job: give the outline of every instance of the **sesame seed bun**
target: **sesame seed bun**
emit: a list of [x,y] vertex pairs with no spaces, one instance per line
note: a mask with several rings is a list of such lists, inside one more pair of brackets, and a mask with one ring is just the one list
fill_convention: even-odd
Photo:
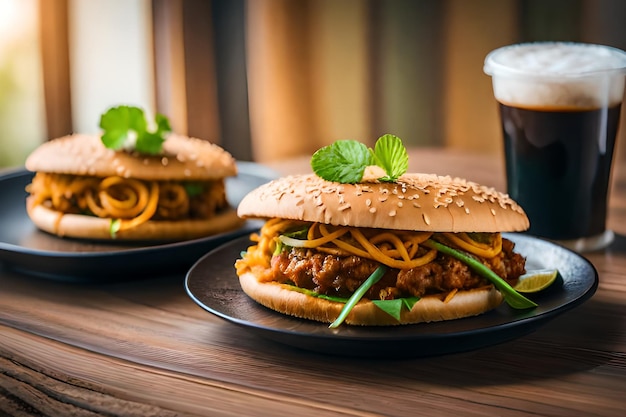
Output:
[[284,177],[261,186],[250,193],[242,200],[238,208],[238,215],[245,218],[280,218],[347,226],[404,230],[443,232],[502,232],[525,231],[529,226],[529,220],[520,206],[507,195],[464,179],[426,174],[406,174],[393,183],[373,181],[356,184],[342,184],[326,181],[315,175],[305,175]]
[[152,156],[111,150],[103,145],[98,135],[74,134],[43,143],[30,154],[26,160],[25,165],[28,170],[35,172],[94,176],[99,177],[118,176],[146,180],[211,180],[236,175],[236,165],[232,156],[221,147],[204,140],[172,134],[163,144],[162,154]]
[[[27,169],[37,173],[28,189],[31,194],[27,200],[27,213],[35,225],[41,230],[63,237],[90,239],[147,240],[184,240],[206,236],[238,228],[243,222],[236,214],[235,209],[229,206],[224,192],[224,178],[238,174],[234,158],[224,149],[207,141],[173,134],[164,141],[162,152],[156,156],[124,151],[115,151],[105,147],[99,135],[74,134],[43,143],[28,156],[25,163]],[[83,181],[97,179],[99,185],[113,177],[123,178],[119,183],[141,182],[146,188],[157,183],[182,185],[196,183],[203,187],[202,192],[193,197],[187,192],[184,197],[174,201],[177,207],[165,206],[163,210],[182,210],[176,214],[157,215],[162,199],[168,204],[168,193],[159,186],[156,207],[149,217],[139,218],[148,205],[139,195],[146,195],[135,189],[119,190],[114,198],[121,202],[110,212],[102,206],[100,212],[80,206],[86,199],[86,191],[72,187],[72,181]],[[123,216],[125,220],[141,218],[134,225],[111,234],[111,223],[115,218]],[[89,196],[95,200],[96,193],[91,189]],[[101,199],[99,190],[97,199]],[[137,204],[138,209],[131,204]]]
[[[495,190],[463,179],[426,174],[405,174],[392,184],[375,180],[381,176],[369,171],[365,181],[357,184],[341,184],[324,180],[314,174],[284,177],[261,186],[245,196],[238,207],[238,215],[244,218],[275,218],[354,227],[440,233],[477,232],[494,233],[520,231],[528,229],[529,221],[521,207],[506,195]],[[246,255],[237,267],[241,287],[246,294],[261,305],[287,315],[331,324],[339,316],[344,304],[300,292],[271,278],[272,274],[282,275],[299,274],[302,268],[311,268],[306,274],[315,275],[317,270],[326,268],[326,264],[303,264],[297,254],[291,259],[286,271],[274,272],[274,261],[269,262],[270,268],[259,266],[257,262],[258,252],[254,252],[249,259]],[[502,303],[504,297],[492,286],[481,282],[478,287],[457,288],[452,297],[445,297],[449,292],[426,293],[408,310],[401,311],[399,320],[386,313],[367,298],[359,301],[344,321],[351,325],[382,326],[409,324],[457,319],[482,314],[493,309]],[[436,274],[427,269],[414,276]],[[333,271],[331,260],[327,270]],[[439,268],[448,268],[443,261]],[[453,266],[449,273],[458,273]],[[260,240],[257,248],[264,247]],[[438,257],[428,262],[437,262]]]
[[[440,295],[431,295],[422,297],[413,307],[410,311],[404,309],[401,313],[400,320],[397,320],[380,309],[369,300],[362,300],[354,307],[344,322],[351,325],[372,326],[382,326],[401,325],[450,320],[478,315],[491,310],[502,303],[502,295],[491,286],[476,289],[460,291],[450,300],[446,302]],[[284,314],[300,318],[327,323],[332,323],[337,317],[343,308],[344,304],[310,296],[290,289],[283,285],[275,282],[259,282],[256,276],[249,272],[242,274],[239,278],[243,291],[251,298],[263,306]]]

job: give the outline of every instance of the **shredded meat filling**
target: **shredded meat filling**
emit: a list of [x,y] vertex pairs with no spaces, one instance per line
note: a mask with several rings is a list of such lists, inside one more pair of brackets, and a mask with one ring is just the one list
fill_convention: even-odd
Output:
[[[301,288],[306,288],[322,294],[348,297],[372,274],[379,264],[374,261],[356,256],[339,257],[306,249],[291,248],[291,250],[274,256],[271,263],[272,273],[277,281],[285,283],[290,282]],[[473,272],[467,265],[456,259],[440,253],[435,260],[425,265],[407,270],[389,269],[382,279],[372,287],[365,296],[370,299],[390,299],[408,296],[422,296],[427,294],[447,292],[457,289],[461,290],[479,287],[488,284],[487,280]],[[503,251],[493,259],[479,259],[502,278],[513,285],[525,271],[525,259],[520,255],[513,252],[514,244],[510,241],[503,238]]]

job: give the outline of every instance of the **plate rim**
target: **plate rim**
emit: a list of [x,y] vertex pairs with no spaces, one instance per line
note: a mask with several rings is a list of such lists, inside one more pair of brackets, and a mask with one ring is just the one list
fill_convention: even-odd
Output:
[[[30,275],[65,280],[78,281],[87,280],[92,281],[97,279],[81,276],[86,269],[83,264],[91,262],[107,262],[111,259],[125,259],[129,261],[135,258],[144,258],[167,252],[182,254],[188,247],[190,251],[199,252],[201,247],[206,247],[206,251],[198,255],[200,257],[213,248],[251,232],[258,227],[258,221],[246,220],[239,228],[204,237],[179,241],[145,244],[129,242],[120,242],[118,246],[112,245],[116,242],[97,242],[87,241],[83,242],[79,239],[71,240],[77,245],[102,244],[105,248],[98,250],[60,250],[36,248],[18,244],[6,235],[0,235],[0,268],[5,267]],[[34,173],[21,166],[0,170],[0,197],[7,195],[8,191],[17,192],[15,181],[23,181],[26,185]],[[278,173],[269,167],[249,161],[236,161],[239,174],[246,176],[237,183],[245,186],[245,179],[254,177],[260,182],[270,181],[278,177]],[[7,207],[7,213],[15,214],[22,221],[28,221],[25,204],[12,201]],[[49,268],[54,270],[49,273],[43,271],[41,266],[28,265],[40,259]],[[69,266],[69,262],[76,259],[81,265]],[[229,182],[238,180],[238,175],[225,180]],[[125,276],[125,268],[121,267],[119,276]],[[91,276],[99,276],[98,270],[93,272]],[[234,191],[238,198],[239,190],[235,186]],[[112,244],[111,248],[106,248],[106,243]],[[230,202],[235,210],[236,203]],[[51,234],[50,238],[57,238]],[[25,198],[28,193],[24,191]]]

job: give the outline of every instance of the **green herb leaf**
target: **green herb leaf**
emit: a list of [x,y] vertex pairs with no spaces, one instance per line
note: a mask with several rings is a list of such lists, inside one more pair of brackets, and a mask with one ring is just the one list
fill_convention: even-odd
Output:
[[374,284],[378,282],[384,275],[387,271],[388,267],[384,265],[380,265],[357,289],[348,300],[334,322],[330,324],[329,328],[336,328],[342,324],[353,308]]
[[365,168],[372,164],[372,157],[367,147],[362,143],[352,140],[341,140],[320,149],[313,154],[311,161],[311,166],[316,175],[328,181],[344,183],[357,183],[362,179]]
[[379,308],[399,321],[401,318],[401,314],[403,307],[409,311],[413,308],[413,307],[420,299],[420,297],[409,297],[407,298],[401,298],[389,300],[372,300],[373,303]]
[[410,311],[413,307],[420,299],[420,297],[410,297],[406,298],[401,298],[402,301],[405,308]]
[[394,135],[389,134],[385,134],[377,140],[373,153],[373,158],[376,164],[385,170],[387,176],[379,179],[382,181],[393,182],[408,170],[408,153],[400,138]]
[[128,147],[132,148],[141,153],[150,154],[157,154],[161,152],[163,142],[165,141],[165,134],[171,131],[171,127],[167,118],[159,113],[155,117],[156,131],[153,132],[148,130],[148,124],[143,110],[137,107],[129,106],[120,106],[111,108],[101,116],[99,127],[103,130],[101,139],[104,145],[108,148],[116,150]]
[[525,309],[537,307],[537,304],[522,295],[512,288],[509,284],[490,269],[479,261],[464,253],[455,249],[445,245],[432,239],[428,239],[424,243],[425,246],[436,249],[440,252],[453,257],[463,262],[476,272],[491,281],[494,285],[502,294],[505,300],[512,308],[519,309]]
[[311,166],[316,175],[328,181],[344,183],[356,183],[361,181],[366,167],[372,165],[376,165],[382,168],[387,175],[378,180],[392,182],[396,180],[408,170],[408,153],[399,137],[389,134],[385,134],[378,139],[373,150],[361,143],[353,140],[341,140],[320,149],[313,154],[311,161]]
[[164,137],[161,134],[155,133],[146,132],[142,135],[138,135],[135,145],[135,151],[146,154],[155,155],[161,152],[163,142],[165,141]]
[[394,318],[399,321],[400,320],[401,312],[403,304],[401,299],[395,299],[391,300],[372,300],[373,303],[380,309]]

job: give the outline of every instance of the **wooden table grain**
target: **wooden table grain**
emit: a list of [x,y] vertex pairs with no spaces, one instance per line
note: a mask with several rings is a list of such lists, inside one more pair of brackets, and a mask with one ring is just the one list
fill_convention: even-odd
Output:
[[[324,355],[292,348],[266,340],[202,310],[185,294],[183,273],[110,283],[69,283],[27,276],[0,266],[0,416],[358,416],[622,416],[626,407],[626,171],[616,162],[610,206],[609,226],[617,233],[615,242],[608,249],[584,255],[598,268],[600,287],[591,299],[526,336],[494,346],[463,353],[415,359],[364,359]],[[439,149],[412,150],[410,170],[459,175],[502,189],[504,176],[501,158]],[[281,173],[308,172],[308,158],[272,166]]]

